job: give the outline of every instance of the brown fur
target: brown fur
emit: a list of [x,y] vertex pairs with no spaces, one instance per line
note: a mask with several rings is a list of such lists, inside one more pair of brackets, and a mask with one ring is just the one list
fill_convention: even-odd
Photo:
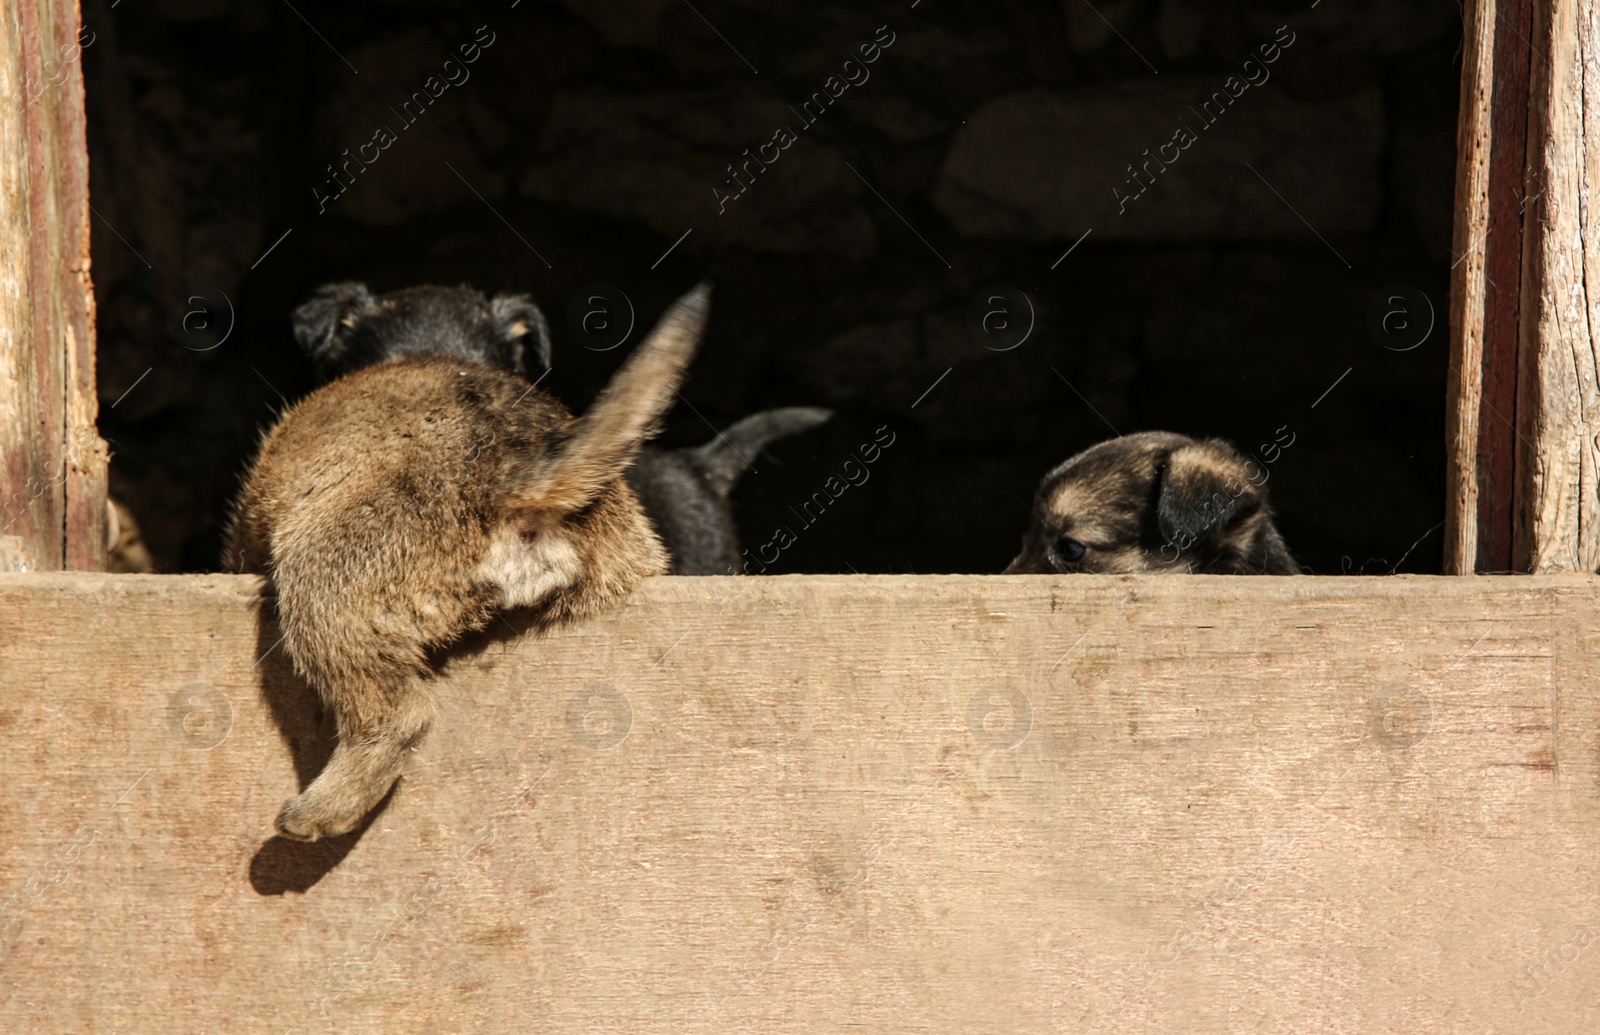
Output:
[[153,560],[143,540],[140,529],[131,512],[118,500],[107,497],[107,554],[106,571],[114,573],[131,573],[146,574],[155,572]]
[[1197,440],[1167,432],[1142,432],[1101,443],[1069,459],[1046,475],[1038,490],[1022,549],[1004,573],[1144,573],[1295,574],[1299,571],[1270,517],[1264,479],[1258,486],[1252,478],[1263,472],[1221,439]]
[[321,775],[282,808],[276,825],[284,836],[307,841],[348,832],[388,791],[401,772],[404,753],[426,733],[437,711],[429,652],[483,626],[498,608],[530,607],[544,623],[587,615],[625,596],[641,579],[667,570],[667,554],[622,475],[673,396],[704,328],[708,293],[703,286],[676,303],[581,420],[517,374],[457,355],[389,358],[338,378],[288,410],[266,437],[236,507],[227,567],[266,574],[275,586],[284,647],[336,718],[340,744]]

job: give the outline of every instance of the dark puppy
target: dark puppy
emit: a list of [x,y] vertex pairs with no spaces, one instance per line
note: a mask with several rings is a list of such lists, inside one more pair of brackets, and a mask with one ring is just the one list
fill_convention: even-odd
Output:
[[532,351],[541,372],[551,365],[551,346],[546,319],[536,304],[526,295],[501,295],[490,299],[467,287],[418,286],[376,297],[361,282],[328,283],[292,314],[294,336],[311,357],[322,382],[387,359],[438,357],[473,361],[521,375]]
[[732,490],[749,463],[770,443],[821,424],[832,416],[831,410],[809,407],[790,407],[761,412],[742,419],[702,446],[669,450],[645,447],[626,477],[668,548],[672,575],[737,574],[741,561],[740,547],[729,498]]
[[1219,438],[1200,441],[1168,432],[1142,432],[1100,443],[1067,460],[1044,477],[1036,495],[1031,522],[1020,552],[1004,573],[1128,573],[1297,574],[1299,570],[1270,518],[1262,469]]
[[704,327],[709,293],[702,285],[674,305],[580,420],[520,375],[528,348],[546,357],[548,344],[537,309],[520,297],[488,299],[468,289],[418,288],[378,297],[349,284],[330,286],[295,313],[296,334],[324,371],[347,372],[289,409],[266,436],[237,503],[225,562],[231,570],[265,573],[275,586],[284,648],[336,717],[339,742],[322,774],[281,810],[276,826],[287,837],[308,841],[347,832],[386,794],[400,773],[405,752],[425,735],[437,711],[429,652],[485,625],[498,608],[528,607],[545,623],[588,614],[626,595],[642,578],[666,571],[667,555],[623,476],[655,422],[668,409]]

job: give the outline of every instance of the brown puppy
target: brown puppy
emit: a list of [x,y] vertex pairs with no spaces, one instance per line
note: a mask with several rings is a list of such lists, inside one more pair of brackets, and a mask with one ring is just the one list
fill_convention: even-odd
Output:
[[230,570],[265,573],[275,586],[284,648],[336,717],[339,743],[322,774],[280,811],[276,826],[285,837],[308,841],[348,832],[386,795],[400,773],[405,752],[424,736],[437,711],[428,653],[486,624],[497,608],[531,607],[543,623],[585,615],[625,596],[642,578],[666,571],[668,557],[622,474],[671,402],[704,328],[709,298],[704,284],[676,302],[580,420],[520,375],[521,348],[509,344],[530,334],[530,319],[467,289],[417,289],[374,298],[363,286],[331,285],[297,314],[297,332],[325,369],[364,353],[372,363],[343,375],[286,411],[265,439],[236,506],[226,562]]
[[1273,524],[1267,504],[1264,472],[1221,439],[1197,440],[1167,432],[1142,432],[1100,443],[1069,459],[1046,475],[1036,494],[1032,519],[1020,552],[1004,573],[1128,573],[1297,574],[1299,570]]
[[114,573],[155,573],[154,564],[138,525],[131,512],[120,502],[108,496],[107,501],[107,552],[106,571]]

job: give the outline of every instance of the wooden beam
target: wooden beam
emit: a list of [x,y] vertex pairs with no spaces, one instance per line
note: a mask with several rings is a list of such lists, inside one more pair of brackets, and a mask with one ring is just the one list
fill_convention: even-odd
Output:
[[94,368],[93,298],[89,275],[88,179],[81,46],[92,34],[82,34],[77,3],[66,0],[18,0],[0,9],[0,571],[104,568],[106,513],[106,447],[96,434],[97,402]]
[[1517,391],[1518,309],[1520,299],[1530,52],[1527,42],[1531,21],[1530,0],[1468,0],[1465,9],[1450,317],[1451,359],[1447,374],[1447,482],[1445,569],[1450,574],[1511,571]]
[[1514,568],[1527,571],[1595,571],[1600,565],[1600,218],[1592,192],[1600,180],[1600,4],[1593,0],[1544,0],[1534,5],[1527,173],[1528,216],[1524,238],[1518,385],[1518,501],[1514,525]]
[[1600,171],[1600,28],[1596,0],[1471,0],[1466,4],[1451,310],[1446,545],[1446,570],[1451,573],[1593,571],[1600,566],[1600,288],[1600,228],[1585,193]]
[[39,575],[0,577],[0,1029],[9,1032],[435,1032],[1185,1031],[1563,1033],[1600,1030],[1600,578],[1573,575],[1523,578],[820,577],[651,579],[615,614],[536,637],[517,619],[453,653],[438,686],[445,711],[383,813],[360,835],[304,847],[267,838],[274,814],[328,751],[309,690],[294,677],[254,578]]

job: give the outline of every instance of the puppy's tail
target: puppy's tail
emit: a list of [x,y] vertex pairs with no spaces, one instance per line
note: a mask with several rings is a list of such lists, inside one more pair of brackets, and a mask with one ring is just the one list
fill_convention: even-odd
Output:
[[760,412],[745,418],[724,430],[707,444],[684,451],[692,463],[704,474],[714,491],[726,498],[754,457],[772,442],[812,428],[829,420],[833,414],[830,409],[815,407],[787,407]]
[[674,400],[687,367],[699,345],[709,311],[710,285],[703,283],[676,301],[606,386],[586,413],[575,423],[568,438],[528,470],[514,472],[506,504],[512,509],[529,508],[569,513],[583,509],[623,475]]

